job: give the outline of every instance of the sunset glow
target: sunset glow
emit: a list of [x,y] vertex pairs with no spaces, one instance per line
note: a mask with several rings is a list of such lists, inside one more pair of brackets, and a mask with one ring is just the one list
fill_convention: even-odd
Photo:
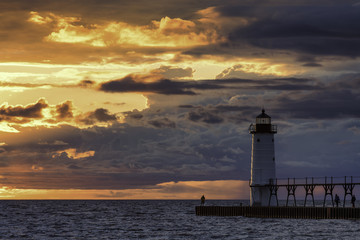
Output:
[[[248,182],[231,180],[233,181],[202,181],[180,182],[169,182],[158,184],[153,188],[147,189],[132,189],[120,190],[94,189],[90,190],[70,189],[16,189],[3,186],[0,190],[0,199],[124,199],[122,200],[135,199],[193,199],[194,194],[197,194],[199,191],[205,194],[211,199],[243,199],[247,197],[248,193],[244,188]],[[236,189],[230,196],[229,193],[232,189]],[[174,190],[179,192],[173,192]]]

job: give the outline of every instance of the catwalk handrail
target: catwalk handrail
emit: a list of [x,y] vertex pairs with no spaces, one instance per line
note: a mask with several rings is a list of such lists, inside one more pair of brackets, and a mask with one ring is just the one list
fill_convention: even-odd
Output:
[[250,187],[271,186],[285,187],[288,186],[302,186],[317,185],[315,186],[332,185],[334,186],[339,185],[360,185],[360,176],[345,176],[343,177],[315,177],[293,178],[283,178],[269,179],[267,184],[261,185],[257,184],[255,185],[251,185],[251,181],[249,181],[249,183]]

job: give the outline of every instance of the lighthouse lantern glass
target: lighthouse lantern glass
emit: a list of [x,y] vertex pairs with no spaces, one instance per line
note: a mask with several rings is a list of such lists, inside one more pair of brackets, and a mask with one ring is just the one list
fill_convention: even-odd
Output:
[[271,118],[266,117],[264,118],[256,118],[256,124],[271,124],[271,119],[270,121]]

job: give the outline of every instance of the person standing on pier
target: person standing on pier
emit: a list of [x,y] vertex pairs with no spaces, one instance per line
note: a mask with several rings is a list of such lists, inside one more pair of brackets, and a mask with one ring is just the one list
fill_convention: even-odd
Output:
[[351,201],[353,209],[354,207],[355,209],[355,203],[356,199],[355,195],[352,195]]
[[205,198],[204,195],[202,195],[201,200],[201,206],[204,206],[205,202]]
[[338,207],[339,203],[340,203],[340,199],[338,195],[336,193],[335,198],[336,207]]

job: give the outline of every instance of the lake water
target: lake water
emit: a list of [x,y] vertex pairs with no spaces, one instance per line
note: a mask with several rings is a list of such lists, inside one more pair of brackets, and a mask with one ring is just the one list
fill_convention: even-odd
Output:
[[[326,239],[360,239],[360,220],[319,220],[287,219],[268,219],[237,217],[223,217],[195,216],[195,207],[200,201],[182,200],[128,200],[110,201],[104,200],[62,200],[26,201],[10,200],[8,201],[0,201],[0,239]],[[239,205],[240,201],[214,201],[206,201],[206,205]]]

